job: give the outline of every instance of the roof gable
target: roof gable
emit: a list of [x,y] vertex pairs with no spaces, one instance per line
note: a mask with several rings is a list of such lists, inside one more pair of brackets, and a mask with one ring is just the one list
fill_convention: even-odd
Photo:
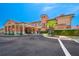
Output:
[[16,22],[12,20],[9,20],[5,25],[5,26],[15,24]]

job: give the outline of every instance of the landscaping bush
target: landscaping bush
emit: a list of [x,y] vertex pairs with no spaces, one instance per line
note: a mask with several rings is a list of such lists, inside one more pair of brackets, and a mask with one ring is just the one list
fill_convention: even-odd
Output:
[[54,30],[54,33],[52,34],[57,35],[62,35],[65,36],[63,35],[68,36],[79,36],[79,30]]
[[47,34],[49,32],[47,31],[40,31],[40,34]]

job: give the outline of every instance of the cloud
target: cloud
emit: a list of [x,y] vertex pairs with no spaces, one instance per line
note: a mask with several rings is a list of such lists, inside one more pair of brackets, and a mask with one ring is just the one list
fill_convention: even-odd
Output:
[[75,7],[77,8],[73,8],[72,12],[76,12],[79,11],[79,7]]
[[56,7],[49,6],[47,6],[42,9],[43,12],[47,12],[55,8]]
[[79,11],[79,6],[71,8],[70,9],[68,12],[69,13],[75,13]]

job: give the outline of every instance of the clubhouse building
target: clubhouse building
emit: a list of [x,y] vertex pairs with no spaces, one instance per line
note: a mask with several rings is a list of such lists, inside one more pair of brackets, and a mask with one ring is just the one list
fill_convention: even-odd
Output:
[[[8,23],[5,23],[3,30],[4,33],[8,35],[9,34],[19,35],[20,34],[25,35],[29,33],[38,33],[40,31],[45,31],[49,29],[50,27],[54,29],[55,30],[60,30],[67,29],[71,29],[71,21],[73,17],[73,14],[65,15],[61,15],[57,17],[54,19],[55,21],[56,22],[54,28],[52,24],[52,26],[47,26],[48,20],[49,22],[50,20],[47,15],[43,14],[42,16],[41,14],[41,20],[39,21],[29,23],[21,22],[16,22],[12,20],[11,19],[6,22]],[[51,20],[52,23],[54,21],[52,20]]]

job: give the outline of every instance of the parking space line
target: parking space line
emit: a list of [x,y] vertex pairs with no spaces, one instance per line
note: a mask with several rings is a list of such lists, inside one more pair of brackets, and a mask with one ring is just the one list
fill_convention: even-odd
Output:
[[59,37],[58,39],[59,43],[62,49],[66,56],[71,56],[71,55],[66,48],[60,39]]

